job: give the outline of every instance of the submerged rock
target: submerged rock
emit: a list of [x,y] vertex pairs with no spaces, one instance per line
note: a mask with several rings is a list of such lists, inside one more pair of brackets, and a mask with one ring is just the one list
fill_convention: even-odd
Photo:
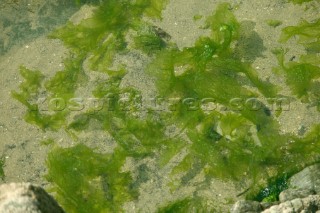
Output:
[[256,201],[243,200],[236,202],[236,203],[232,208],[230,212],[233,213],[241,213],[248,212],[252,213],[261,212],[262,208],[259,202]]
[[0,186],[0,212],[3,213],[64,213],[64,211],[54,199],[54,198],[47,193],[44,189],[38,186],[35,186],[29,183],[12,183],[8,184],[4,184]]
[[320,208],[320,196],[318,195],[311,195],[303,199],[299,198],[289,201],[287,201],[278,205],[273,206],[270,208],[262,212],[265,213],[274,213],[293,212],[291,213],[300,212],[318,212],[318,211]]
[[289,180],[289,182],[290,188],[299,189],[312,190],[316,192],[316,194],[320,194],[320,164],[315,164],[304,169],[298,173],[292,176]]
[[302,212],[307,213],[311,213],[315,212],[320,213],[320,164],[315,164],[304,169],[298,173],[294,175],[288,180],[289,188],[285,190],[280,193],[279,198],[280,202],[270,203],[261,203],[254,201],[239,201],[231,208],[231,213],[243,213],[252,212],[259,213],[257,212],[270,213],[281,213],[286,212],[295,213]]
[[282,191],[279,196],[279,198],[280,202],[284,202],[292,200],[298,198],[304,198],[310,196],[308,195],[312,195],[316,194],[315,191],[308,189],[288,189],[283,191]]

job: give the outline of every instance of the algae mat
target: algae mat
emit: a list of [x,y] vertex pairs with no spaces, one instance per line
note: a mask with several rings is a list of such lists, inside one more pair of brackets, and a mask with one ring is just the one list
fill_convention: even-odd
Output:
[[[40,16],[40,22],[36,17],[33,22],[22,25],[37,29],[33,35],[21,36],[20,42],[15,42],[7,35],[19,35],[26,31],[14,25],[15,21],[2,21],[3,55],[0,59],[1,81],[1,167],[0,173],[3,182],[24,181],[36,183],[46,187],[68,212],[226,212],[236,200],[253,197],[273,179],[287,177],[293,172],[319,160],[319,62],[319,2],[249,1],[155,1],[151,0],[121,1],[110,0],[84,6],[76,13],[71,16],[76,6],[70,6],[59,21],[51,22],[54,12]],[[277,189],[271,192],[257,199],[277,200]],[[37,7],[32,9],[18,5],[18,11],[31,16]],[[55,6],[59,8],[59,1],[53,1]],[[65,21],[70,15],[70,22]]]

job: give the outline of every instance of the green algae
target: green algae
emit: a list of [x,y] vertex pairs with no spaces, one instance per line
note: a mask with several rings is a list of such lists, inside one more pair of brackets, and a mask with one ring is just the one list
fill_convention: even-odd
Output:
[[160,1],[154,0],[138,0],[137,3],[137,5],[144,8],[144,15],[151,18],[156,19],[161,19],[161,15],[162,11],[167,4],[168,4],[169,0],[164,0]]
[[195,15],[193,18],[194,21],[197,21],[203,18],[203,16],[201,15]]
[[36,125],[44,130],[47,129],[56,130],[61,126],[65,119],[63,113],[58,113],[53,115],[49,115],[41,113],[39,107],[38,100],[38,96],[40,92],[43,87],[43,82],[44,78],[43,74],[39,71],[33,71],[26,68],[27,67],[20,67],[20,72],[23,78],[25,79],[23,83],[20,84],[20,92],[13,91],[11,95],[27,107],[27,112],[25,115],[25,120],[30,123]]
[[[287,42],[291,38],[298,37],[297,43],[302,44],[306,51],[305,55],[300,56],[300,61],[290,61],[286,62],[284,58],[285,58],[286,51],[282,49],[275,50],[274,52],[278,59],[279,63],[279,67],[275,69],[277,72],[285,74],[287,84],[289,85],[293,93],[294,94],[305,102],[311,103],[318,102],[317,99],[319,97],[318,86],[316,79],[320,77],[319,58],[318,54],[320,51],[319,47],[320,43],[320,18],[312,22],[303,21],[297,26],[290,26],[283,29],[280,40],[282,42]],[[318,103],[315,104],[319,107]]]
[[134,198],[133,196],[137,192],[130,188],[131,178],[129,173],[121,172],[119,171],[125,157],[125,156],[121,154],[121,150],[116,150],[114,155],[106,155],[95,153],[94,151],[82,144],[80,144],[70,148],[65,149],[57,147],[52,150],[48,156],[47,163],[50,169],[47,175],[49,181],[54,183],[52,190],[57,191],[57,198],[67,212],[122,212],[121,204]]
[[[288,188],[288,179],[294,174],[298,172],[303,168],[307,167],[311,164],[319,162],[320,158],[319,152],[317,151],[320,144],[319,130],[320,126],[316,124],[312,129],[304,138],[291,138],[285,146],[279,147],[282,157],[281,162],[284,166],[286,162],[295,162],[295,165],[290,168],[290,170],[281,168],[281,166],[276,169],[283,170],[277,176],[271,177],[265,185],[261,185],[261,190],[252,191],[246,195],[246,198],[250,200],[255,200],[261,202],[271,202],[279,200],[279,194],[284,190]],[[267,160],[272,160],[271,158]]]
[[303,3],[312,1],[314,0],[289,0],[289,1],[294,3],[295,4],[303,4]]
[[187,212],[185,213],[198,212],[205,212],[203,211],[210,213],[217,212],[217,209],[215,209],[205,204],[205,202],[199,198],[195,198],[191,199],[190,198],[186,198],[186,199],[181,200],[171,203],[166,206],[159,209],[158,212],[159,213],[182,213]]
[[283,191],[288,188],[288,175],[286,174],[283,175],[276,178],[270,179],[268,182],[268,186],[260,191],[256,196],[251,199],[256,200],[260,202],[270,202],[279,201],[279,194]]
[[57,72],[52,79],[46,80],[44,79],[44,75],[39,71],[30,70],[25,67],[20,67],[20,72],[25,81],[20,86],[20,92],[12,91],[12,96],[26,106],[28,110],[25,116],[26,121],[39,127],[44,130],[58,130],[61,126],[65,125],[65,118],[68,113],[66,106],[56,106],[59,102],[55,103],[52,110],[47,106],[42,106],[43,101],[40,95],[44,90],[48,95],[44,100],[54,101],[55,100],[59,100],[65,103],[71,98],[73,97],[75,91],[80,84],[86,81],[83,75],[81,76],[80,61],[76,60],[65,60],[65,70]]
[[[167,1],[144,0],[140,0],[133,3],[129,1],[120,1],[112,0],[110,1],[105,1],[97,10],[92,18],[82,21],[80,25],[76,25],[69,23],[64,27],[55,32],[52,37],[61,39],[69,47],[78,53],[82,52],[87,53],[95,49],[96,56],[104,57],[107,55],[111,55],[116,51],[122,51],[126,44],[124,37],[124,34],[131,28],[133,28],[139,25],[142,15],[155,18],[160,18],[161,12]],[[111,48],[107,48],[106,41],[111,40],[115,46]],[[102,45],[96,46],[101,43]],[[112,42],[107,42],[109,44]],[[108,58],[104,60],[109,60]]]
[[80,6],[80,5],[89,4],[96,4],[100,2],[100,0],[74,0],[75,3]]
[[287,84],[290,86],[292,91],[298,98],[307,97],[309,92],[312,91],[311,89],[314,83],[313,80],[319,77],[320,73],[320,68],[317,66],[313,65],[309,63],[297,62],[289,62],[285,63],[284,60],[284,50],[274,50],[274,53],[278,56],[279,64],[282,66],[277,70],[278,72],[280,68],[280,71],[285,73],[286,77]]
[[274,28],[279,26],[282,25],[282,22],[283,21],[270,19],[265,22],[269,25],[269,26],[274,27]]
[[312,22],[308,22],[304,20],[300,22],[301,23],[297,26],[289,26],[285,28],[282,30],[283,32],[280,39],[281,43],[286,41],[294,36],[298,36],[299,38],[298,42],[301,44],[305,45],[306,47],[315,45],[316,47],[319,42],[320,23],[320,19],[318,19]]
[[[143,26],[144,29],[139,30],[140,32],[140,34],[134,38],[134,44],[136,49],[140,49],[141,50],[145,53],[149,55],[155,54],[157,52],[165,48],[166,48],[167,44],[165,40],[165,38],[162,38],[156,28],[152,26]],[[166,36],[165,34],[162,35]]]
[[51,98],[58,97],[67,100],[73,97],[74,93],[80,84],[84,84],[87,80],[84,74],[83,69],[81,69],[82,60],[77,58],[76,58],[72,60],[65,60],[64,62],[65,68],[63,71],[59,71],[49,80],[44,83],[45,88],[48,93],[51,94]]
[[218,6],[216,10],[216,11],[212,16],[208,17],[206,23],[206,27],[211,29],[212,35],[211,33],[211,37],[215,43],[220,44],[221,48],[225,48],[230,45],[233,39],[237,38],[238,34],[238,30],[240,26],[238,22],[233,14],[230,9],[231,8],[229,4],[228,3],[224,3],[219,5]]
[[5,161],[3,157],[0,159],[0,179],[2,179],[3,180],[5,176],[5,174],[3,168],[5,164]]
[[19,85],[20,92],[12,92],[12,96],[22,103],[23,104],[30,110],[36,108],[31,104],[27,101],[30,101],[37,94],[40,87],[41,87],[42,79],[44,78],[43,73],[42,75],[40,71],[34,71],[30,70],[25,67],[21,66],[20,69],[20,73],[22,77],[23,77],[25,81]]
[[[212,33],[208,36],[199,38],[193,46],[181,50],[167,40],[169,36],[141,18],[159,18],[167,1],[139,0],[134,2],[109,0],[95,10],[95,15],[77,25],[70,23],[54,32],[50,37],[61,39],[71,52],[69,58],[65,60],[65,69],[57,72],[51,79],[44,79],[40,72],[21,68],[21,73],[25,80],[20,86],[20,92],[13,92],[13,96],[21,102],[29,109],[26,116],[26,121],[37,125],[45,131],[64,129],[77,141],[77,134],[82,131],[90,131],[92,122],[100,123],[94,130],[102,130],[111,135],[117,146],[112,154],[99,154],[82,143],[69,148],[54,147],[50,152],[47,159],[48,171],[47,177],[58,200],[68,212],[122,212],[124,202],[135,201],[139,198],[138,187],[151,178],[145,173],[140,172],[144,180],[135,180],[129,172],[122,172],[121,169],[127,158],[132,158],[137,162],[148,157],[154,159],[159,168],[163,168],[184,150],[188,150],[186,156],[172,168],[169,185],[172,191],[185,186],[202,170],[205,174],[205,184],[216,178],[227,180],[240,180],[245,177],[253,182],[251,192],[256,192],[261,181],[306,166],[301,162],[314,162],[320,159],[316,151],[320,141],[318,126],[302,139],[289,134],[281,134],[274,114],[260,98],[280,98],[276,86],[260,79],[258,74],[248,62],[243,62],[242,56],[236,54],[235,45],[239,40],[240,23],[236,19],[229,4],[220,4],[212,16],[207,17],[206,26]],[[117,54],[125,54],[131,51],[127,37],[131,35],[128,31],[134,31],[132,48],[140,51],[152,58],[145,71],[149,75],[155,78],[157,88],[161,104],[168,105],[168,110],[158,111],[147,108],[144,116],[138,116],[141,110],[139,101],[140,91],[130,87],[121,87],[122,80],[126,74],[125,65],[118,70],[110,68]],[[39,105],[29,100],[39,97],[41,90],[45,90],[51,98],[61,98],[66,101],[74,97],[77,89],[86,86],[88,79],[83,68],[86,61],[92,71],[98,71],[106,75],[108,79],[96,81],[91,95],[103,101],[103,108],[91,108],[81,111],[71,120],[66,120],[70,112],[66,109],[51,112],[41,111]],[[276,51],[280,65],[279,70],[288,73],[287,83],[299,97],[304,97],[314,86],[312,80],[316,78],[318,70],[315,58],[307,58],[314,63],[284,63],[284,52]],[[176,201],[158,211],[163,212],[187,212],[191,209],[202,211],[210,209],[199,196]],[[166,134],[167,127],[173,125],[185,133],[191,143],[176,135],[170,136]],[[204,103],[213,103],[217,108],[206,110],[202,108]],[[294,35],[298,31],[290,29],[284,40]],[[174,179],[176,175],[182,175],[181,180]],[[266,195],[273,198],[276,192]],[[303,38],[303,42],[311,42]],[[147,169],[147,165],[140,169]],[[310,74],[310,69],[315,71]]]
[[[41,79],[31,79],[36,75],[42,75],[38,70],[35,75],[32,71],[24,70],[21,71],[22,76],[27,79],[26,83],[22,84],[20,88],[23,92],[21,93],[13,92],[14,97],[28,107],[29,110],[25,118],[27,122],[35,124],[44,130],[57,130],[67,124],[65,118],[70,112],[65,108],[48,113],[43,112],[39,108],[39,104],[35,103],[31,105],[28,100],[30,99],[29,94],[33,94],[35,97],[39,96],[40,89],[46,90],[49,94],[47,99],[59,98],[66,102],[73,97],[76,89],[81,85],[85,85],[87,78],[84,73],[82,64],[86,58],[93,55],[90,59],[92,69],[103,72],[109,72],[106,69],[110,64],[116,53],[120,52],[125,50],[126,44],[124,37],[126,31],[139,25],[141,16],[145,13],[149,16],[154,18],[159,16],[159,8],[164,7],[165,1],[158,2],[151,0],[141,0],[134,4],[129,2],[107,1],[101,5],[92,18],[84,20],[77,26],[70,22],[64,27],[56,31],[49,36],[52,38],[60,38],[71,51],[70,58],[65,60],[65,69],[56,73],[54,77],[42,83],[33,81]],[[39,89],[36,91],[29,91],[28,87]]]
[[40,142],[42,146],[43,145],[46,146],[54,144],[55,140],[54,142],[54,139],[50,138],[46,140],[44,140]]

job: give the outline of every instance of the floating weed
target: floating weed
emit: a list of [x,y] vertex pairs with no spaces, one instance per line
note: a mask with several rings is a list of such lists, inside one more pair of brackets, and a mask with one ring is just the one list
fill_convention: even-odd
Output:
[[274,70],[281,73],[281,72],[285,74],[287,84],[289,85],[292,91],[297,97],[302,99],[305,102],[311,102],[319,96],[318,92],[313,88],[317,88],[318,83],[315,80],[320,77],[319,58],[318,54],[320,51],[319,47],[320,45],[320,18],[315,21],[310,23],[306,21],[302,21],[298,26],[290,26],[283,29],[280,41],[285,42],[289,39],[295,36],[299,38],[297,42],[301,44],[306,48],[307,54],[300,57],[300,61],[298,62],[290,61],[285,63],[284,56],[286,51],[282,49],[275,50],[274,53],[277,57],[279,62],[279,67]]
[[282,32],[280,40],[281,42],[285,42],[292,37],[296,36],[300,36],[298,42],[306,46],[306,47],[315,45],[314,46],[318,47],[319,46],[320,32],[320,19],[318,19],[313,22],[308,22],[304,20],[297,26],[290,26],[283,29]]
[[106,155],[95,153],[94,151],[82,144],[79,144],[73,147],[64,149],[55,147],[48,155],[47,163],[50,169],[47,175],[48,180],[53,183],[52,190],[56,191],[58,200],[67,212],[122,212],[121,205],[125,202],[131,200],[136,193],[130,188],[131,178],[129,173],[120,172],[120,168],[126,156],[118,149],[116,150],[114,155]]

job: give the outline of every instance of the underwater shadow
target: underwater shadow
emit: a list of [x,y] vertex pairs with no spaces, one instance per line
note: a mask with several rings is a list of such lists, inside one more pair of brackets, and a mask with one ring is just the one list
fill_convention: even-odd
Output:
[[235,46],[235,57],[243,60],[246,62],[253,62],[256,58],[261,57],[263,57],[263,53],[266,49],[261,38],[258,33],[254,31],[254,26],[255,28],[256,23],[251,21],[244,21],[240,23],[240,28],[239,37],[238,41]]

